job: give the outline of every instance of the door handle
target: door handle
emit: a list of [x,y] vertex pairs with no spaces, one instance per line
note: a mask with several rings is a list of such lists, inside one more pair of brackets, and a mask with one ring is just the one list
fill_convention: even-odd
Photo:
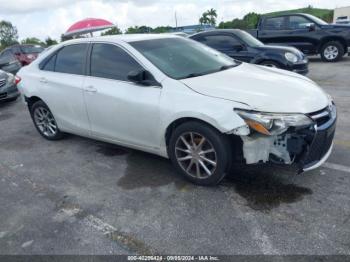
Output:
[[91,86],[86,86],[85,91],[93,93],[96,93],[97,91],[97,90],[94,86],[90,85]]
[[48,80],[45,78],[43,77],[38,80],[42,83],[48,83]]

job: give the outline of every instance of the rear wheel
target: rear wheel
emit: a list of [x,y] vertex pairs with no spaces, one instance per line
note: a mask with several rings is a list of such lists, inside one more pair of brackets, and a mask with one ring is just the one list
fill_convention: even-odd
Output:
[[210,126],[199,122],[191,121],[181,125],[175,129],[170,139],[169,146],[169,155],[174,165],[187,179],[196,184],[209,186],[218,184],[224,177],[231,159],[228,146],[229,144],[225,136]]
[[57,125],[56,121],[53,115],[47,105],[42,101],[38,101],[31,106],[30,109],[31,116],[35,126],[39,133],[45,138],[49,140],[58,140],[62,138],[63,134],[59,129]]
[[323,61],[328,62],[335,62],[340,60],[344,55],[344,48],[341,43],[340,43],[336,41],[330,41],[322,46],[321,51],[321,57]]

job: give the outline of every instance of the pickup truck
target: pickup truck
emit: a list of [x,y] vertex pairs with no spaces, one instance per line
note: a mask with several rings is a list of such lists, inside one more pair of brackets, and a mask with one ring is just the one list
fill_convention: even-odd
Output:
[[350,25],[329,24],[322,20],[312,15],[300,13],[301,14],[292,14],[269,17],[262,17],[259,22],[257,30],[248,30],[249,33],[264,43],[271,45],[282,45],[293,46],[301,50],[304,54],[311,55],[320,54],[323,61],[330,62],[334,62],[338,61],[346,54],[350,52]]

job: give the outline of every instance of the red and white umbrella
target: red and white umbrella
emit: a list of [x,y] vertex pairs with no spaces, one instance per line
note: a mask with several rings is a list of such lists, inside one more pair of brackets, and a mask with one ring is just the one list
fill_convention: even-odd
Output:
[[97,31],[104,30],[110,28],[115,27],[115,25],[107,20],[94,18],[86,18],[86,19],[79,21],[75,23],[68,29],[64,35],[64,37],[67,37],[79,35],[90,33]]

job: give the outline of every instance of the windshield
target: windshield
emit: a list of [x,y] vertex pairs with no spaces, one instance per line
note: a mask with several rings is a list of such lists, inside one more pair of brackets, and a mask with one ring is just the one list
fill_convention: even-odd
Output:
[[312,15],[306,14],[305,14],[306,16],[317,24],[322,25],[327,25],[328,23],[321,19]]
[[142,54],[164,73],[170,77],[176,79],[181,79],[193,77],[212,73],[227,69],[236,66],[238,63],[233,60],[229,57],[195,41],[179,37],[175,38],[167,38],[139,41],[128,43]]
[[249,46],[252,47],[261,47],[265,45],[260,41],[248,33],[244,31],[235,31],[235,35],[238,37]]
[[45,49],[39,46],[21,46],[21,49],[22,53],[27,54],[39,53],[43,51]]

